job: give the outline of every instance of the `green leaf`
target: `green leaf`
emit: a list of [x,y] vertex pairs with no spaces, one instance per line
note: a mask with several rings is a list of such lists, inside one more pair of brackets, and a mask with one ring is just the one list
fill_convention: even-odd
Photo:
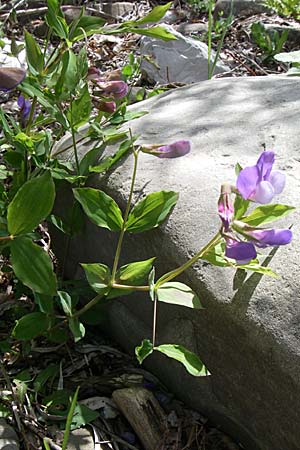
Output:
[[258,226],[262,224],[271,222],[285,216],[297,208],[287,205],[279,204],[271,204],[260,206],[256,208],[247,216],[242,218],[241,220],[249,225],[254,226]]
[[77,429],[93,421],[99,417],[99,412],[93,410],[86,406],[86,405],[78,403],[75,408],[74,413],[72,418],[71,429],[72,430]]
[[150,340],[146,339],[145,338],[142,342],[141,346],[137,346],[135,349],[135,354],[140,365],[153,351],[153,346]]
[[180,345],[170,344],[165,344],[153,348],[156,350],[164,354],[170,358],[174,359],[184,365],[186,369],[191,375],[199,377],[202,376],[206,376],[210,374],[202,362],[197,355],[191,352]]
[[25,30],[26,55],[27,61],[30,68],[33,72],[35,75],[36,73],[40,74],[42,73],[44,64],[44,60],[43,55],[39,46],[36,40],[30,33]]
[[44,313],[49,314],[53,313],[53,297],[48,295],[40,294],[35,292],[34,296],[35,300],[35,302],[39,307],[40,311]]
[[[139,286],[147,283],[149,272],[151,271],[155,257],[147,260],[131,263],[121,267],[116,273],[115,282],[121,285]],[[119,288],[115,288],[110,291],[107,298],[110,299],[123,295],[131,293],[135,289],[131,290]]]
[[105,20],[99,17],[93,16],[82,16],[78,22],[75,28],[71,31],[70,32],[69,36],[69,40],[74,42],[82,39],[86,36],[88,36],[99,30],[99,28],[103,26],[105,24]]
[[111,278],[111,273],[109,267],[103,264],[97,263],[93,263],[89,264],[81,264],[85,272],[88,282],[94,291],[100,294],[105,294],[110,289],[108,288]]
[[112,156],[110,156],[101,161],[100,165],[94,166],[90,166],[89,169],[90,172],[101,173],[105,171],[105,170],[109,170],[112,167],[131,150],[132,150],[133,144],[133,143],[136,138],[132,139],[129,139],[121,143],[121,144],[117,152]]
[[91,98],[89,92],[87,83],[81,90],[79,95],[71,104],[68,112],[67,113],[67,117],[70,123],[73,127],[77,128],[87,122],[90,118],[92,106]]
[[73,305],[71,296],[66,292],[64,291],[58,291],[57,294],[58,294],[59,302],[64,312],[67,316],[71,316],[72,314]]
[[277,274],[269,267],[264,266],[260,265],[257,259],[255,259],[248,263],[249,264],[241,265],[236,264],[233,266],[237,269],[240,269],[253,271],[260,274],[269,276],[273,278],[279,278],[278,274]]
[[64,53],[62,57],[62,68],[60,76],[55,87],[55,92],[57,99],[61,98],[62,94],[64,94],[64,97],[70,98],[70,96],[78,85],[79,79],[77,68],[77,58],[74,53],[70,48],[69,50]]
[[195,293],[190,287],[180,282],[168,282],[165,283],[157,289],[157,297],[159,301],[171,304],[179,305],[191,308],[198,309],[202,308],[199,297]]
[[171,191],[161,191],[159,192],[155,192],[148,195],[136,205],[134,207],[129,214],[126,226],[126,230],[135,233],[137,233],[149,230],[158,226],[164,221],[175,205],[178,199],[178,193]]
[[117,271],[116,276],[116,282],[131,285],[137,286],[147,282],[147,278],[148,280],[149,273],[152,268],[155,257],[142,261],[134,262],[123,266]]
[[165,4],[166,5],[158,6],[154,7],[152,11],[149,13],[143,18],[134,22],[137,24],[155,23],[162,19],[172,4],[172,1]]
[[40,312],[36,312],[27,314],[18,320],[13,330],[13,335],[16,339],[23,340],[30,340],[34,338],[43,334],[47,330],[50,325],[50,321],[49,317],[45,314]]
[[82,339],[85,335],[85,328],[83,324],[81,323],[77,317],[72,317],[70,318],[69,319],[69,327],[73,335],[75,343]]
[[60,4],[58,0],[48,0],[47,3],[48,7],[48,11],[46,16],[46,20],[49,27],[53,29],[57,35],[58,36],[63,39],[67,39],[69,33],[69,29],[67,24],[60,9]]
[[124,26],[125,30],[124,31],[132,32],[137,34],[149,36],[150,37],[164,40],[165,41],[174,40],[178,39],[172,33],[162,26],[157,26],[149,28],[140,28],[133,26]]
[[98,226],[101,227],[107,228],[112,231],[120,231],[122,227],[123,223],[122,213],[117,204],[112,198],[100,190],[91,188],[77,188],[73,189],[74,195],[83,208],[90,220]]
[[239,219],[244,215],[247,210],[249,206],[250,202],[249,200],[245,200],[241,195],[236,195],[234,203],[234,217],[235,219]]
[[86,153],[80,161],[79,168],[79,174],[82,175],[89,175],[89,169],[92,165],[96,164],[95,163],[103,152],[105,148],[104,144],[103,146],[93,148]]
[[51,211],[54,203],[55,195],[55,186],[50,174],[47,171],[46,173],[28,181],[19,189],[8,207],[7,220],[9,233],[14,236],[30,232],[36,228],[39,224]]
[[53,266],[49,255],[39,246],[33,243],[30,238],[24,237],[18,237],[11,241],[11,250],[12,266],[15,274],[22,282],[24,284],[30,288],[35,292],[52,296],[56,295],[56,277],[53,271]]
[[44,388],[48,380],[54,379],[55,376],[59,374],[59,366],[56,364],[52,364],[52,363],[49,365],[39,373],[35,379],[34,384],[34,390],[35,392],[39,392],[42,388]]
[[75,409],[77,402],[78,395],[80,387],[81,386],[78,386],[72,399],[69,411],[68,412],[66,423],[66,429],[65,429],[63,441],[62,446],[62,450],[67,450],[67,446],[69,438],[73,416],[75,411]]

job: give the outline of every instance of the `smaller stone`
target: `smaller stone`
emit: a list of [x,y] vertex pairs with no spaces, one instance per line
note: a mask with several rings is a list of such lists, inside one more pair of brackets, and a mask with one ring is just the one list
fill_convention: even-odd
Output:
[[215,6],[214,13],[214,17],[216,21],[221,13],[222,17],[226,17],[230,14],[231,8],[231,2],[232,4],[232,14],[235,16],[249,16],[266,12],[270,12],[270,9],[262,4],[263,2],[260,0],[218,0]]
[[[148,79],[161,84],[178,83],[182,83],[189,84],[208,79],[208,48],[206,44],[177,32],[174,28],[166,24],[162,24],[166,30],[170,32],[177,38],[176,40],[164,41],[146,36],[142,37],[140,48],[141,54],[153,60],[153,64],[144,58],[141,65],[141,70]],[[216,65],[214,73],[215,74],[230,70],[219,60]],[[211,53],[211,63],[213,63],[215,52]]]
[[93,450],[95,449],[95,445],[93,437],[89,430],[85,428],[82,428],[71,431],[68,442],[68,450]]
[[132,3],[128,2],[116,2],[114,3],[102,3],[101,7],[102,11],[114,17],[120,17],[131,12],[132,12],[134,7]]
[[19,450],[19,442],[18,437],[15,431],[12,426],[8,425],[6,421],[5,420],[1,418],[0,421],[0,449],[11,450]]

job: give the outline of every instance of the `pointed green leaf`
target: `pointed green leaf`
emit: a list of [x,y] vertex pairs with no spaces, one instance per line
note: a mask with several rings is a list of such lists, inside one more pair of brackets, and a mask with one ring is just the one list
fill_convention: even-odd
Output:
[[76,26],[70,33],[69,37],[70,41],[77,41],[97,31],[105,24],[105,20],[99,17],[95,16],[82,16],[78,22]]
[[47,0],[48,11],[46,16],[46,20],[49,26],[49,27],[54,28],[53,29],[57,35],[58,36],[63,39],[67,39],[69,31],[69,29],[62,13],[60,9],[60,2],[57,0]]
[[134,22],[140,25],[141,24],[152,23],[156,23],[161,19],[162,19],[172,4],[172,2],[169,2],[164,5],[154,7],[153,10],[144,17],[141,19]]
[[116,282],[121,284],[125,284],[137,286],[147,282],[148,277],[149,273],[152,268],[155,257],[142,261],[134,262],[123,266],[117,271],[116,278]]
[[144,339],[142,342],[141,346],[137,346],[135,349],[135,353],[139,364],[143,364],[142,363],[153,351],[153,346],[149,339]]
[[162,191],[158,192],[155,192],[148,195],[133,208],[130,213],[126,225],[126,230],[135,233],[137,233],[149,230],[158,226],[164,221],[175,205],[178,199],[178,193],[171,191]]
[[89,120],[92,108],[92,104],[90,95],[87,84],[85,84],[80,93],[79,97],[74,100],[71,104],[69,109],[67,113],[67,117],[71,125],[76,128],[84,124]]
[[234,218],[236,219],[240,219],[246,212],[249,206],[250,202],[249,200],[245,200],[241,195],[236,195],[234,203]]
[[111,168],[132,149],[133,143],[136,139],[136,137],[132,138],[134,139],[130,139],[126,140],[120,144],[120,146],[118,150],[113,156],[109,156],[101,160],[100,164],[96,166],[90,166],[88,171],[92,172],[101,173]]
[[199,377],[202,376],[206,376],[210,374],[202,362],[197,355],[191,352],[180,345],[170,344],[165,344],[153,348],[156,350],[164,354],[170,358],[174,359],[184,365],[186,369],[191,375]]
[[124,26],[124,31],[132,32],[137,34],[149,36],[150,37],[165,40],[163,41],[176,40],[176,36],[169,31],[164,27],[162,26],[158,26],[147,28],[139,28],[135,26]]
[[18,320],[13,330],[13,335],[16,339],[25,340],[29,340],[41,335],[47,330],[50,325],[50,321],[49,317],[45,314],[40,312],[35,312],[33,313],[27,314]]
[[17,192],[12,201],[8,206],[7,221],[9,233],[14,236],[30,232],[36,228],[43,219],[51,212],[55,197],[55,187],[53,181],[49,172],[46,172],[45,174],[27,181]]
[[[139,286],[147,283],[149,273],[152,268],[155,257],[147,260],[131,263],[121,267],[117,272],[115,278],[115,283],[122,285]],[[110,299],[121,296],[122,295],[126,295],[134,291],[134,289],[131,290],[119,288],[114,288],[116,289],[111,289],[107,298]]]
[[64,312],[67,316],[71,316],[72,314],[72,299],[70,295],[67,292],[63,291],[58,291],[58,296],[59,302]]
[[269,276],[273,278],[279,278],[278,274],[277,274],[269,267],[264,266],[260,265],[257,259],[255,259],[248,263],[249,264],[239,265],[235,264],[234,266],[236,269],[240,269],[254,271],[254,272]]
[[108,288],[110,281],[111,277],[111,273],[109,267],[103,264],[97,263],[92,263],[90,264],[81,264],[85,272],[88,281],[93,290],[99,294],[105,294],[110,289]]
[[31,69],[33,69],[33,72],[37,72],[38,74],[42,74],[44,64],[44,60],[43,55],[39,46],[36,40],[30,33],[25,30],[26,55],[28,64]]
[[40,311],[44,313],[49,314],[53,313],[53,307],[54,309],[53,302],[53,297],[48,295],[40,294],[35,292],[34,296],[36,304],[39,306]]
[[82,206],[85,212],[91,221],[100,227],[108,228],[112,231],[120,231],[123,224],[123,220],[121,211],[115,201],[101,190],[90,188],[78,188],[73,190],[75,197]]
[[85,335],[85,329],[84,325],[80,322],[79,321],[77,317],[73,317],[69,319],[69,327],[73,335],[75,343],[82,339]]
[[199,297],[195,293],[190,287],[180,282],[168,282],[165,283],[157,289],[157,297],[159,301],[172,304],[179,305],[191,308],[198,309],[202,308]]
[[39,246],[33,243],[30,238],[24,237],[18,237],[11,241],[11,252],[12,266],[15,274],[22,282],[22,283],[30,288],[35,292],[52,296],[56,295],[56,277],[53,271],[53,266],[49,255]]
[[244,222],[252,226],[258,226],[262,224],[271,222],[285,216],[297,208],[287,205],[279,204],[270,204],[268,205],[263,205],[256,208],[247,216],[241,219]]

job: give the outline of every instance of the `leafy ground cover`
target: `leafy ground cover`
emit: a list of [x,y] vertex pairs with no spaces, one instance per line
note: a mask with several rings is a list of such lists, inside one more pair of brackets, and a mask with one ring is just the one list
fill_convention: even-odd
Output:
[[[37,300],[24,286],[26,280],[21,283],[12,271],[9,254],[3,253],[1,263],[0,342],[2,355],[1,370],[1,415],[12,419],[20,437],[22,448],[42,448],[42,440],[46,435],[49,448],[64,447],[62,434],[76,389],[81,386],[78,398],[88,402],[83,406],[76,405],[71,427],[76,427],[90,422],[104,433],[102,441],[110,441],[106,448],[141,448],[141,445],[124,417],[111,406],[111,394],[117,387],[146,386],[160,402],[168,416],[167,428],[163,449],[228,449],[241,448],[200,416],[175,400],[169,392],[152,375],[137,367],[135,363],[104,337],[101,343],[93,335],[93,327],[88,331],[84,343],[73,343],[63,338],[63,343],[50,345],[43,337],[31,336],[32,330],[14,326],[27,314],[36,319],[41,319],[45,316],[35,310]],[[285,34],[269,31],[262,25],[252,26],[261,22],[273,24],[296,23],[294,18],[282,18],[274,14],[235,18],[227,22],[228,29],[220,55],[230,66],[231,70],[221,76],[254,76],[285,72],[286,65],[275,60],[274,56],[284,49],[293,50],[295,43],[287,43]],[[90,66],[101,67],[102,71],[111,77],[104,82],[119,80],[121,73],[134,91],[133,101],[174,86],[152,86],[141,74],[139,68],[139,56],[136,45],[137,35],[131,32],[123,36],[84,36]],[[3,23],[2,32],[11,42],[11,52],[17,56],[25,39],[28,47],[36,50],[33,41],[41,42],[45,35],[44,19],[45,7],[43,3],[19,2],[15,5],[7,3],[0,7],[0,17]],[[177,2],[175,26],[187,22],[208,24],[207,6],[195,2]],[[13,260],[18,261],[18,251],[27,248],[20,234],[25,224],[15,217],[10,223],[9,215],[23,205],[15,200],[10,203],[8,218],[11,234],[19,236],[20,248],[13,242],[12,247]],[[38,246],[46,250],[56,268],[58,263],[51,251],[50,239],[46,225],[43,221],[37,228],[33,237]],[[11,112],[20,108],[24,118],[32,123],[33,116],[28,117],[25,98],[17,105],[15,94],[11,92],[3,97],[3,111]],[[145,1],[136,3],[133,13],[123,16],[124,20],[140,18],[150,11],[152,5]],[[216,49],[224,30],[224,22],[221,16],[214,22],[212,36],[212,47]],[[102,396],[101,407],[94,411],[91,405],[96,396]],[[95,85],[92,95],[94,110],[100,109]],[[206,40],[208,35],[203,31],[193,33],[195,38]],[[49,39],[49,47],[53,52],[58,44],[57,38]],[[39,71],[39,53],[36,60],[32,55],[33,70]],[[67,103],[61,82],[56,93]],[[100,14],[96,3],[87,3],[85,8],[94,10]],[[119,20],[104,14],[104,19],[113,25]],[[11,177],[3,167],[3,178],[9,185]],[[67,296],[61,299],[65,313],[69,306]],[[76,192],[83,207],[82,188],[77,188]],[[65,10],[72,14],[79,8],[65,6]],[[35,227],[28,218],[27,231]],[[34,320],[39,326],[44,330],[43,321]],[[41,296],[37,302],[45,307]],[[72,123],[72,107],[68,112]],[[15,339],[8,338],[13,330]],[[173,152],[170,148],[158,151]],[[24,134],[20,142],[24,145]],[[59,23],[55,23],[60,33]],[[119,98],[124,95],[118,91]],[[24,34],[24,28],[30,35]]]

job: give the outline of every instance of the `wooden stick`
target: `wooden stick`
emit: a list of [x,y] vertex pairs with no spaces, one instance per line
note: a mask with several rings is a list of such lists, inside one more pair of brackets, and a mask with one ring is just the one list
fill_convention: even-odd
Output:
[[163,439],[163,436],[166,430],[167,417],[153,394],[149,391],[140,387],[135,388],[131,388],[115,390],[112,395],[114,401],[133,428],[140,440],[146,450],[158,450]]

